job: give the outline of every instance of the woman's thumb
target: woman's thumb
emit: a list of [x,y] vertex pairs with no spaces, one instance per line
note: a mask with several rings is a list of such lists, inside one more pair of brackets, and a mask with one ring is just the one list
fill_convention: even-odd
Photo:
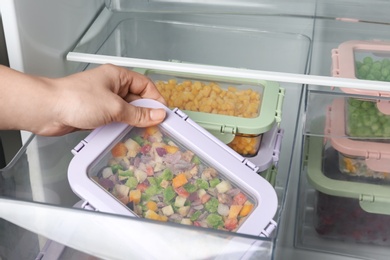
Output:
[[128,107],[127,112],[123,121],[128,124],[139,127],[145,127],[155,125],[161,123],[164,119],[166,115],[166,111],[163,109],[154,109],[134,106],[132,105],[128,105]]

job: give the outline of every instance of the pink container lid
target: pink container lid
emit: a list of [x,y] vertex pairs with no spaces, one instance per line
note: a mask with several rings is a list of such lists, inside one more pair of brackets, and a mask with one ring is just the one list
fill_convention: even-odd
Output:
[[[354,55],[356,51],[361,51],[375,53],[382,53],[389,52],[390,56],[390,42],[378,41],[359,41],[355,40],[353,41],[348,41],[340,44],[338,48],[332,50],[332,76],[336,77],[347,78],[356,78],[355,61],[355,57]],[[372,90],[357,89],[345,88],[341,88],[342,91],[346,93],[353,94],[372,96],[383,97],[390,97],[390,91],[388,92]],[[377,106],[379,111],[387,115],[390,114],[390,100],[377,100]]]
[[346,155],[352,156],[356,156],[365,158],[366,165],[373,171],[384,172],[390,172],[390,143],[384,143],[361,140],[354,140],[346,137],[345,130],[345,119],[344,106],[345,98],[338,98],[340,99],[335,99],[332,105],[328,107],[326,124],[325,129],[325,134],[328,135],[332,146],[338,151]]

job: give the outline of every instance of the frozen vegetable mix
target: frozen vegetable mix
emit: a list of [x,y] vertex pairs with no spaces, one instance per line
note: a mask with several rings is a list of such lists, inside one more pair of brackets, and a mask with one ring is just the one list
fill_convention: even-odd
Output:
[[375,171],[369,168],[367,165],[364,157],[353,156],[347,156],[340,153],[339,156],[339,168],[341,172],[352,176],[363,177],[367,177],[375,179],[384,180],[390,180],[390,173],[388,172],[381,172]]
[[189,225],[231,231],[236,231],[246,218],[253,211],[255,204],[248,194],[233,183],[214,168],[206,164],[190,150],[186,149],[161,131],[157,126],[145,129],[135,128],[123,139],[113,147],[107,163],[93,179],[103,188],[140,217],[160,221],[167,221]]

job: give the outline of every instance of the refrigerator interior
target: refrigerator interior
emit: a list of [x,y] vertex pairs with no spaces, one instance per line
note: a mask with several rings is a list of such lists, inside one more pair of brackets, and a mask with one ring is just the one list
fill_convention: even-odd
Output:
[[[149,6],[139,1],[131,1],[134,5],[110,5],[118,1],[106,1],[114,11],[105,8],[103,1],[80,2],[76,1],[35,1],[17,0],[0,2],[0,11],[15,6],[21,57],[9,49],[10,65],[27,73],[45,75],[52,77],[62,76],[89,68],[108,61],[119,65],[136,64],[143,66],[160,66],[164,68],[183,70],[199,69],[198,64],[208,66],[222,73],[225,68],[236,68],[232,71],[279,82],[286,90],[280,127],[285,130],[276,179],[275,188],[279,197],[278,212],[274,219],[279,225],[269,239],[255,241],[261,243],[248,258],[275,259],[311,259],[315,257],[319,259],[387,259],[389,254],[385,247],[323,240],[316,235],[310,218],[313,211],[313,188],[305,181],[305,169],[302,165],[304,150],[304,140],[309,134],[305,131],[308,119],[322,118],[322,108],[330,102],[327,93],[331,92],[334,85],[351,87],[356,81],[345,82],[331,77],[331,50],[348,40],[386,40],[390,37],[388,12],[390,4],[384,1],[372,1],[369,6],[362,1],[295,1],[293,5],[288,1],[244,1],[237,8],[233,1],[226,1],[227,5],[220,8],[221,1],[203,2],[199,5],[178,1],[151,1]],[[70,208],[79,200],[69,187],[66,176],[67,165],[71,159],[70,151],[87,132],[57,138],[25,137],[25,148],[12,166],[2,170],[0,190],[4,207],[10,209],[19,205],[18,201],[33,201],[31,212],[32,219],[57,214],[70,218],[79,217],[86,226],[91,213]],[[100,241],[88,241],[82,231],[71,230],[80,237],[60,238],[61,228],[51,233],[44,225],[27,232],[23,227],[32,228],[16,213],[3,216],[2,227],[6,234],[13,234],[12,239],[0,238],[0,257],[14,259],[25,259],[38,254],[44,246],[47,237],[56,239],[70,247],[65,249],[61,259],[70,259],[72,254],[80,256],[72,247],[89,254],[103,256],[95,245]],[[97,219],[121,223],[122,218],[95,213]],[[321,90],[317,102],[309,103],[311,91]],[[11,13],[2,13],[5,28],[9,24]],[[244,245],[253,243],[252,238],[238,236]],[[158,227],[171,235],[176,227]],[[7,40],[11,43],[16,38],[5,30]],[[130,221],[131,227],[136,227],[139,221]],[[69,225],[58,222],[52,221],[53,225]],[[184,239],[189,230],[182,230]],[[206,13],[202,5],[209,5]],[[345,245],[352,250],[344,252]],[[45,61],[37,64],[36,60]],[[210,239],[215,238],[211,232]],[[173,6],[178,9],[168,9]]]

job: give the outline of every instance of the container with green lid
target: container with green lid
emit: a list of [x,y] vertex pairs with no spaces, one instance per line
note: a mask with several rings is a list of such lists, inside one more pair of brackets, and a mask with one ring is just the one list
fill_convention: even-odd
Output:
[[306,155],[307,175],[308,182],[316,189],[316,197],[314,219],[315,230],[322,237],[339,240],[390,246],[390,227],[388,224],[390,220],[390,185],[374,179],[365,178],[341,174],[338,165],[338,160],[339,152],[330,146],[328,142],[324,142],[324,138],[319,136],[311,136],[306,138],[307,150]]
[[173,108],[176,107],[184,111],[190,118],[210,132],[241,155],[247,157],[251,157],[256,155],[261,145],[262,135],[273,128],[274,124],[280,124],[283,101],[285,90],[276,82],[248,79],[240,79],[228,77],[214,76],[191,73],[183,73],[168,71],[140,69],[138,68],[134,70],[151,78],[167,102],[169,107]]

